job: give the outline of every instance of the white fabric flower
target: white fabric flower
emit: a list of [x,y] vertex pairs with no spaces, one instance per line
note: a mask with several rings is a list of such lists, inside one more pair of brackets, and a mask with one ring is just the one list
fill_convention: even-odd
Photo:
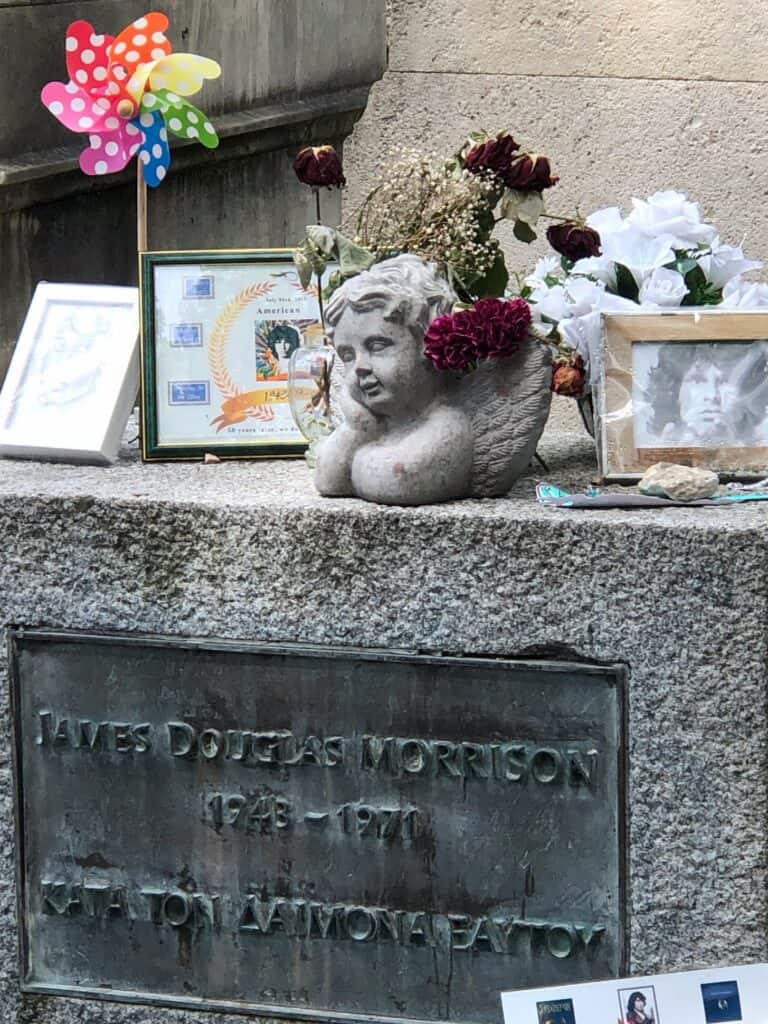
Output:
[[669,269],[661,268],[653,271],[644,282],[640,290],[640,304],[644,306],[652,305],[665,308],[678,307],[689,291],[685,283],[684,277],[677,271]]
[[545,256],[538,260],[532,273],[525,278],[525,283],[530,287],[534,289],[542,285],[546,286],[546,278],[554,276],[563,276],[562,266],[558,257],[552,256]]
[[535,290],[528,300],[532,305],[532,313],[535,319],[541,320],[545,316],[551,320],[558,321],[569,315],[569,310],[566,291],[562,285],[557,285],[552,287],[545,287]]
[[745,259],[743,250],[739,247],[720,244],[719,238],[715,238],[712,244],[712,253],[699,257],[697,261],[708,281],[717,287],[722,288],[735,277],[748,271],[761,268],[763,264],[759,261],[752,261]]
[[603,256],[612,261],[623,264],[631,271],[638,285],[642,285],[644,278],[653,271],[667,263],[673,262],[675,258],[673,248],[674,238],[667,234],[654,237],[644,234],[634,227],[608,236],[603,241],[602,248]]
[[585,364],[587,386],[591,385],[593,367],[597,366],[598,354],[601,341],[601,315],[599,311],[593,311],[582,315],[572,317],[561,321],[558,326],[559,333],[564,343],[579,353]]
[[602,297],[605,291],[605,285],[601,282],[595,282],[583,277],[568,277],[564,283],[569,315],[573,317],[578,317],[589,313],[596,309],[600,308]]
[[626,229],[627,223],[621,212],[620,208],[614,206],[599,209],[588,216],[586,221],[587,225],[597,231],[601,237]]
[[616,271],[614,261],[604,256],[597,257],[587,257],[578,261],[573,265],[571,273],[575,275],[583,275],[595,278],[610,288],[616,288]]
[[669,190],[656,192],[645,201],[633,198],[633,209],[627,219],[630,225],[649,237],[671,236],[677,248],[684,248],[710,242],[716,237],[716,230],[713,226],[702,222],[699,204],[689,201],[683,193]]
[[723,289],[723,299],[717,308],[738,309],[768,308],[768,284],[745,281],[739,277],[730,280]]

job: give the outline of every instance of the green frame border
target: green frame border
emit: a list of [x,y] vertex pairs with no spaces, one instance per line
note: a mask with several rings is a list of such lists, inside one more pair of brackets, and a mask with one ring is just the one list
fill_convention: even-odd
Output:
[[307,442],[219,444],[215,441],[184,444],[160,444],[158,436],[155,333],[155,303],[154,268],[158,266],[210,263],[230,264],[249,263],[268,263],[283,264],[292,263],[292,249],[263,249],[155,251],[141,253],[139,263],[139,283],[141,307],[140,359],[141,379],[141,452],[143,462],[185,460],[202,461],[207,453],[222,459],[298,458],[305,453],[308,447]]

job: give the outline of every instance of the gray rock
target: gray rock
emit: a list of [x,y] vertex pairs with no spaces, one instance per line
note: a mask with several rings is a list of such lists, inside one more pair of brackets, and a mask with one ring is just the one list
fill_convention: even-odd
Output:
[[681,501],[687,501],[714,496],[718,492],[719,482],[717,474],[711,471],[664,462],[659,462],[650,467],[645,473],[638,486],[642,494],[669,498]]
[[318,446],[315,484],[324,496],[354,496],[388,505],[420,505],[467,497],[489,497],[504,494],[529,464],[545,424],[550,406],[551,359],[548,348],[536,339],[525,340],[513,356],[487,361],[462,377],[436,369],[425,356],[422,343],[426,329],[435,318],[450,311],[456,298],[432,266],[409,254],[385,261],[345,283],[335,294],[326,311],[343,376],[337,392],[345,423]]

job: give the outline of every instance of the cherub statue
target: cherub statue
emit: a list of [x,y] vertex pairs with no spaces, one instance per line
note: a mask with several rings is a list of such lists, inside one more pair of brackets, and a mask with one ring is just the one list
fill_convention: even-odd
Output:
[[464,376],[435,368],[423,352],[424,333],[435,318],[450,312],[457,298],[434,266],[413,255],[402,255],[379,263],[345,282],[334,294],[325,312],[342,374],[339,401],[345,422],[318,447],[315,484],[323,496],[352,496],[391,505],[417,505],[468,497],[488,497],[505,493],[531,460],[548,415],[550,400],[551,358],[546,346],[531,339],[512,357],[485,361]]

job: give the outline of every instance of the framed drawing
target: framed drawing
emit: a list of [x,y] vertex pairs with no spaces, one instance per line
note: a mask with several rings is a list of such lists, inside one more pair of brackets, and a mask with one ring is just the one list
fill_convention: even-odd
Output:
[[606,481],[627,482],[639,479],[651,464],[663,461],[711,469],[726,477],[750,479],[768,476],[768,312],[711,309],[606,314],[604,318],[604,340],[601,364],[597,378],[598,446],[601,474]]
[[125,426],[137,396],[139,384],[138,338],[139,334],[139,292],[134,288],[109,286],[41,283],[36,287],[0,396],[0,454],[8,456],[103,464],[115,461]]
[[144,460],[201,459],[208,453],[225,458],[291,457],[303,454],[307,444],[292,419],[288,398],[288,370],[291,353],[322,333],[317,287],[302,288],[293,264],[291,249],[194,252],[150,252],[142,254],[140,284],[142,304],[142,451]]

